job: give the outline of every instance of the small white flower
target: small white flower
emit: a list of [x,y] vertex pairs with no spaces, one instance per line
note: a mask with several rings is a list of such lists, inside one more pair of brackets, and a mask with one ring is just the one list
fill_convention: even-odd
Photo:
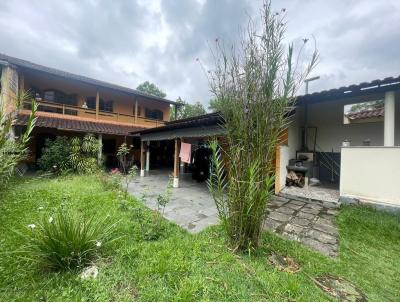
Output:
[[29,228],[32,230],[37,226],[34,224],[29,224],[28,227]]
[[99,241],[97,241],[96,244],[97,247],[101,247],[102,243]]
[[43,208],[45,207],[42,206],[38,207],[38,209],[39,211],[45,209]]
[[58,167],[55,165],[53,165],[53,168],[56,169]]
[[54,221],[53,217],[49,217],[49,218],[48,222],[51,223]]

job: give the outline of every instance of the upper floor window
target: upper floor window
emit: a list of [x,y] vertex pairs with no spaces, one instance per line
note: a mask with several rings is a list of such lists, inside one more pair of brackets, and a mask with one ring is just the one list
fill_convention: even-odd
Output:
[[159,120],[163,120],[163,112],[161,110],[157,109],[150,109],[146,108],[145,111],[145,117],[148,118]]
[[52,102],[62,104],[74,106],[78,105],[77,104],[77,98],[75,94],[73,94],[69,95],[57,90],[45,90],[43,93],[43,99],[48,102]]
[[[100,111],[109,112],[113,112],[113,101],[111,100],[105,101],[105,100],[100,98],[99,101],[99,109]],[[90,109],[96,109],[96,97],[87,97],[86,100],[87,107]]]

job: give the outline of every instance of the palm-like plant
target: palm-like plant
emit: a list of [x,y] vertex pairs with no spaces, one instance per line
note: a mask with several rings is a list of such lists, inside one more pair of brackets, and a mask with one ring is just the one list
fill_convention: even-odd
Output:
[[[36,119],[35,115],[37,110],[37,105],[31,97],[30,91],[20,91],[17,96],[16,105],[16,109],[10,113],[6,113],[4,110],[3,104],[0,104],[0,189],[5,186],[13,174],[17,165],[26,158],[28,151],[28,143],[30,139],[32,131],[35,125]],[[17,115],[22,103],[32,100],[31,112],[28,118],[25,131],[19,138],[15,139],[12,135],[12,128],[13,122]]]

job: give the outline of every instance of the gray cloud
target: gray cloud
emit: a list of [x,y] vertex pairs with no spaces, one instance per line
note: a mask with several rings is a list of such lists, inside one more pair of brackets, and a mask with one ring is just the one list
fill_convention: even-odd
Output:
[[[206,65],[210,63],[210,45],[216,37],[223,38],[228,44],[238,41],[239,28],[245,26],[249,15],[255,18],[261,5],[261,0],[163,0],[109,1],[103,0],[77,1],[62,1],[40,0],[22,1],[2,0],[0,4],[0,52],[64,70],[89,76],[134,88],[146,79],[154,82],[167,92],[169,98],[174,99],[179,96],[190,101],[200,101],[206,104],[210,97],[206,77],[195,58],[199,58]],[[287,8],[288,15],[287,43],[315,35],[322,58],[314,73],[320,75],[322,79],[310,85],[313,91],[399,74],[400,62],[398,55],[400,47],[400,1],[344,0],[337,1],[313,0],[277,0],[273,2],[273,9]]]

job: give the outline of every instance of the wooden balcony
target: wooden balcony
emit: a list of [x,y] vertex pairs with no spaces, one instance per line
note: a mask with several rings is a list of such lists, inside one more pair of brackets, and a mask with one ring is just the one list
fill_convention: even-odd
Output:
[[[38,105],[38,111],[51,113],[58,114],[62,116],[72,116],[81,117],[87,119],[91,119],[99,121],[106,121],[116,123],[134,125],[142,126],[147,127],[156,127],[163,126],[166,122],[160,120],[152,119],[131,115],[113,112],[107,112],[99,110],[97,111],[94,109],[85,108],[43,101],[37,101]],[[31,102],[30,101],[23,103],[23,109],[31,110]]]

